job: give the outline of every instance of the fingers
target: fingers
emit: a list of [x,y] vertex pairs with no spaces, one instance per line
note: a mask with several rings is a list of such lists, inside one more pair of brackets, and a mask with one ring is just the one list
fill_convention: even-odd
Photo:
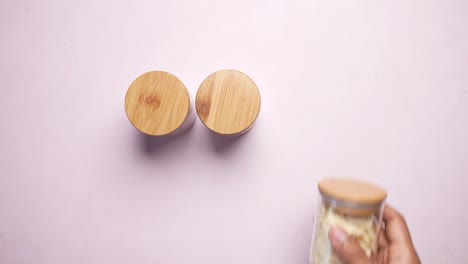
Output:
[[385,223],[385,231],[389,243],[396,244],[401,244],[412,245],[411,238],[408,228],[404,219],[401,214],[391,207],[386,205],[384,209],[383,215],[383,219]]
[[395,261],[397,260],[402,263],[421,263],[418,256],[413,244],[409,230],[403,216],[394,209],[388,205],[384,208],[383,219],[385,222],[385,232],[389,242],[388,255],[389,261]]
[[343,229],[337,228],[332,228],[329,233],[329,237],[331,242],[332,247],[334,251],[342,261],[348,264],[364,264],[371,263],[369,259],[358,243],[355,239],[347,235]]
[[384,248],[388,247],[388,239],[383,228],[382,227],[379,234],[378,243],[378,251],[381,250],[386,249]]

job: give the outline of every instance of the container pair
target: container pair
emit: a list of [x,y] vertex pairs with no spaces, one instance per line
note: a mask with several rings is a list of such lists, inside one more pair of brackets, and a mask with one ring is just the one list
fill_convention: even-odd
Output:
[[[184,84],[175,76],[165,71],[152,71],[143,74],[135,79],[128,89],[125,99],[125,109],[129,120],[135,128],[147,135],[156,136],[178,135],[184,133],[194,124],[195,118],[194,104],[189,92]],[[203,81],[198,89],[195,100],[195,107],[198,117],[209,130],[222,135],[239,135],[249,130],[253,125],[260,111],[261,102],[259,90],[253,80],[245,74],[236,70],[220,70],[210,75]]]

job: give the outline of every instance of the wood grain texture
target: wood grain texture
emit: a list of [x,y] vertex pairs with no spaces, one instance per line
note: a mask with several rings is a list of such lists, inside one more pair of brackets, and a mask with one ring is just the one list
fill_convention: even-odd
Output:
[[128,89],[125,100],[125,107],[128,118],[135,128],[146,134],[154,136],[161,136],[170,134],[180,127],[186,119],[190,109],[190,100],[188,92],[183,83],[176,77],[169,73],[161,71],[154,71],[143,74],[135,79]]
[[242,133],[249,129],[255,121],[260,111],[261,103],[260,93],[255,83],[248,76],[241,72],[234,70],[221,70],[210,75],[203,81],[198,90],[195,101],[197,113],[204,125],[214,132],[225,135],[233,135]]
[[335,199],[342,201],[347,202],[362,204],[376,204],[380,203],[386,199],[387,195],[386,190],[380,187],[373,184],[357,180],[352,179],[340,178],[327,178],[321,181],[320,181],[318,186],[320,193],[329,197]]

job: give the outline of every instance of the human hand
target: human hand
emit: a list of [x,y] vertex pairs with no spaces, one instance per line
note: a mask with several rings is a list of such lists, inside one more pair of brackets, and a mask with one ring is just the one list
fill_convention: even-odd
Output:
[[368,257],[355,239],[347,235],[343,229],[337,228],[332,228],[329,233],[329,236],[333,250],[344,263],[351,264],[372,264],[370,263],[386,264],[390,263],[395,264],[420,264],[421,262],[416,252],[406,223],[402,215],[390,206],[385,206],[383,214],[383,219],[385,226],[379,237],[378,248],[375,260],[373,260]]

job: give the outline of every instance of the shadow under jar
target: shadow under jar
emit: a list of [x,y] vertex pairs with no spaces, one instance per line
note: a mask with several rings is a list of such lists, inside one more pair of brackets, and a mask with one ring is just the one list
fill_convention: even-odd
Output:
[[369,183],[351,179],[337,178],[327,178],[319,182],[318,187],[320,195],[314,223],[315,223],[310,254],[310,263],[317,264],[343,264],[333,251],[329,238],[329,233],[330,229],[336,227],[341,228],[350,236],[354,237],[364,251],[370,258],[374,258],[376,253],[380,232],[382,229],[382,215],[387,193],[383,188]]

